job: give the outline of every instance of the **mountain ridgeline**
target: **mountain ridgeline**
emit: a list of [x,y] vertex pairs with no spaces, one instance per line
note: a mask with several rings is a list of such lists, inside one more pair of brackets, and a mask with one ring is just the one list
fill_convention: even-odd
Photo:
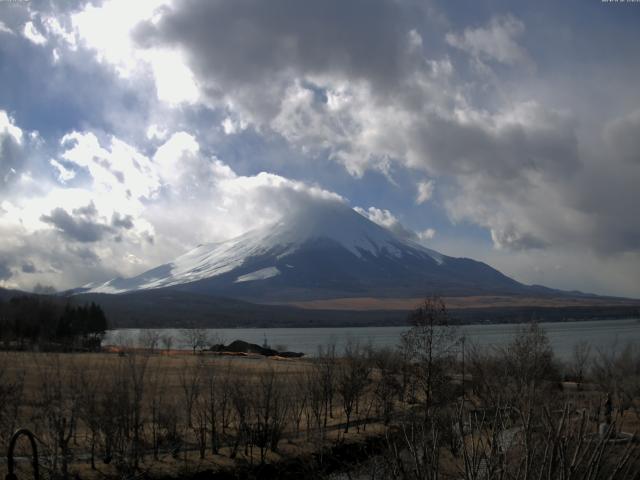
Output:
[[[602,297],[521,284],[483,263],[471,259],[446,256],[409,239],[403,238],[369,220],[337,200],[299,209],[267,227],[253,230],[229,241],[201,245],[174,260],[131,278],[117,278],[107,282],[86,285],[71,292],[79,301],[100,303],[114,326],[147,327],[174,326],[244,327],[400,325],[406,323],[408,312],[421,297],[437,295],[453,300],[463,298],[463,308],[453,307],[453,316],[461,321],[514,321],[617,317],[637,314],[639,302],[604,301]],[[361,303],[362,299],[375,301],[374,308],[342,308],[345,302]],[[487,306],[486,299],[500,298],[501,304]],[[405,303],[399,308],[390,305],[400,299]],[[469,298],[485,299],[479,303],[469,302]]]
[[173,261],[128,279],[118,278],[105,283],[88,285],[81,292],[116,294],[160,288],[169,288],[192,293],[222,296],[262,303],[273,303],[330,298],[359,297],[411,297],[433,294],[452,296],[495,294],[530,294],[541,291],[540,287],[525,286],[483,263],[469,259],[450,257],[431,250],[416,242],[400,237],[369,220],[342,203],[336,202],[295,213],[266,228],[254,230],[226,242],[202,245]]

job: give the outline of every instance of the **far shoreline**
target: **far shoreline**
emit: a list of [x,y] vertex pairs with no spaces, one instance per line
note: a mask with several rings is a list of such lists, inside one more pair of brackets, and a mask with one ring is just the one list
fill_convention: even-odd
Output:
[[[214,330],[253,330],[257,331],[270,330],[280,330],[289,329],[293,330],[330,329],[381,328],[410,328],[411,324],[405,323],[403,324],[356,324],[326,325],[274,326],[226,326],[222,327],[214,326],[209,327],[205,326],[162,326],[158,327],[148,326],[133,326],[109,328],[106,332],[111,332],[127,330],[176,330],[176,331],[193,329]],[[505,325],[516,326],[527,325],[533,322],[537,323],[542,326],[547,324],[580,323],[634,320],[640,323],[640,315],[635,316],[614,316],[610,317],[577,319],[573,318],[551,320],[541,319],[543,320],[492,322],[486,321],[452,322],[450,326],[494,326]]]
[[[409,330],[409,325],[402,326],[348,327],[326,327],[238,328],[221,328],[201,329],[227,343],[236,340],[241,340],[261,345],[265,343],[272,347],[304,353],[306,357],[313,357],[317,354],[319,346],[326,347],[334,344],[338,350],[342,349],[348,340],[354,340],[364,345],[371,345],[374,349],[383,348],[396,348],[403,333]],[[571,353],[573,346],[580,341],[588,341],[595,348],[606,350],[614,344],[622,344],[628,341],[640,343],[640,317],[628,317],[619,319],[554,322],[541,322],[540,325],[548,334],[554,349],[559,357],[568,357]],[[500,324],[472,324],[456,326],[464,336],[467,344],[500,346],[509,341],[517,331],[528,323]],[[138,344],[139,335],[150,330],[154,330],[161,336],[169,336],[173,338],[172,348],[189,349],[188,343],[179,340],[186,329],[182,328],[159,329],[148,329],[127,328],[109,331],[103,342],[103,347],[109,344],[125,344],[131,346]]]

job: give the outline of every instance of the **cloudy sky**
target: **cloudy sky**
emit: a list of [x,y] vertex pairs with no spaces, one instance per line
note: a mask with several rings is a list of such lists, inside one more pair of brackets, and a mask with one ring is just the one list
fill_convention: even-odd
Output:
[[640,296],[640,3],[610,3],[593,0],[520,2],[493,0],[462,2],[418,0],[180,0],[103,0],[0,0],[0,286],[29,289],[50,284],[61,289],[141,272],[182,253],[200,243],[223,240],[270,221],[296,206],[339,198],[373,220],[408,235],[445,254],[483,260],[522,282],[607,294]]

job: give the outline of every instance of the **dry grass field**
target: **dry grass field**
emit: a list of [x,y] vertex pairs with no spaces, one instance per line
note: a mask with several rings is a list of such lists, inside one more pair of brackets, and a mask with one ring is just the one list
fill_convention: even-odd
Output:
[[[195,355],[178,351],[149,354],[133,351],[125,353],[68,353],[0,352],[1,380],[7,385],[22,383],[22,392],[14,416],[3,418],[2,448],[4,452],[9,433],[18,428],[28,427],[39,438],[40,460],[46,477],[58,468],[62,454],[56,433],[70,434],[68,445],[69,472],[84,478],[120,477],[124,467],[114,461],[104,464],[106,438],[96,440],[95,470],[90,461],[91,426],[83,409],[92,408],[98,420],[108,424],[107,416],[119,422],[127,422],[138,414],[140,418],[141,453],[136,469],[152,476],[179,476],[209,469],[229,468],[237,465],[256,464],[263,460],[255,445],[243,446],[247,439],[240,439],[243,420],[238,415],[280,415],[283,439],[275,452],[265,448],[263,461],[274,462],[287,458],[310,455],[318,446],[314,421],[323,422],[321,443],[330,443],[360,441],[368,436],[381,434],[382,424],[367,421],[361,429],[361,417],[350,419],[356,424],[349,433],[344,432],[345,416],[336,397],[330,412],[321,413],[322,405],[317,405],[316,420],[301,398],[308,382],[313,381],[314,369],[309,360],[199,353]],[[212,452],[209,435],[204,432],[213,421],[208,415],[212,405],[218,410],[220,428],[216,454]],[[166,438],[172,427],[181,439],[178,453]],[[19,458],[18,471],[26,475],[31,468],[24,458]],[[23,439],[18,446],[18,456],[24,457],[30,449]],[[75,423],[72,432],[59,425],[64,420]],[[266,391],[265,378],[273,381],[273,392]],[[215,398],[209,398],[209,382],[214,382]],[[260,400],[280,402],[280,406],[259,404]],[[6,463],[0,464],[0,475],[6,475]],[[135,403],[136,389],[140,390],[139,407]],[[369,402],[367,415],[374,416]],[[158,442],[155,454],[153,443],[156,438]],[[94,399],[92,406],[84,404]],[[43,401],[57,404],[42,405]],[[263,395],[273,395],[270,400]]]
[[[519,307],[585,307],[640,306],[640,301],[636,300],[608,298],[546,297],[502,296],[484,296],[446,297],[442,298],[449,309],[492,308]],[[352,297],[292,302],[287,305],[314,310],[344,310],[348,311],[379,310],[390,310],[409,311],[414,309],[425,299],[421,298],[388,298]]]
[[[535,324],[519,332],[508,346],[500,350],[470,350],[463,366],[450,347],[456,343],[455,329],[435,329],[433,324],[416,326],[403,341],[404,349],[375,351],[352,343],[339,359],[330,348],[316,359],[287,359],[254,355],[227,355],[165,351],[157,352],[66,353],[0,352],[0,449],[5,450],[10,433],[19,427],[29,428],[38,438],[43,478],[130,478],[189,477],[206,470],[250,469],[296,461],[297,477],[318,478],[335,468],[356,471],[370,479],[493,478],[501,472],[510,472],[506,478],[529,479],[533,467],[545,470],[545,478],[635,479],[640,472],[640,448],[637,442],[617,441],[620,432],[635,433],[640,429],[640,350],[631,346],[606,356],[581,355],[561,366],[554,358],[544,331]],[[29,477],[24,439],[18,447],[20,478]],[[577,472],[572,477],[563,477],[558,469]],[[6,473],[6,463],[0,464],[0,476]],[[480,477],[477,469],[492,473]],[[585,478],[589,471],[601,473]]]

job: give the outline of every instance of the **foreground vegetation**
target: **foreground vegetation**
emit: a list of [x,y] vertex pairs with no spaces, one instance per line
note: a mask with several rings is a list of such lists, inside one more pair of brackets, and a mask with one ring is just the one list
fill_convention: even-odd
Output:
[[[507,347],[479,350],[449,325],[443,303],[433,298],[412,314],[413,328],[403,337],[401,349],[377,351],[352,341],[340,356],[331,345],[320,350],[312,360],[285,360],[215,355],[208,353],[174,355],[152,350],[114,354],[83,354],[7,352],[0,354],[0,448],[6,448],[9,434],[18,426],[29,428],[38,436],[43,473],[49,477],[78,477],[191,476],[202,470],[230,470],[264,478],[293,478],[321,476],[336,468],[336,455],[349,477],[416,479],[460,478],[467,479],[564,479],[637,478],[640,474],[640,446],[622,431],[633,433],[640,424],[640,350],[633,346],[593,352],[587,344],[577,346],[573,360],[563,365],[555,359],[544,331],[534,323],[518,333]],[[290,458],[297,459],[295,472],[268,470],[264,465],[285,465]],[[19,464],[28,476],[28,462]]]

